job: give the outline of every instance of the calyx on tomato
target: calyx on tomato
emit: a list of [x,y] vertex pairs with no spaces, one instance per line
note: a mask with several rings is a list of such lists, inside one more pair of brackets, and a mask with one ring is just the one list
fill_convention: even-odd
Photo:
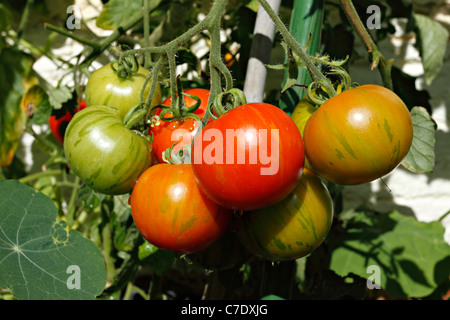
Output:
[[148,131],[153,140],[153,152],[159,163],[166,162],[165,155],[168,150],[176,153],[184,146],[189,146],[198,130],[201,125],[201,121],[206,115],[210,91],[206,89],[198,88],[182,89],[180,82],[175,100],[170,96],[163,101],[160,105],[153,108],[150,126]]

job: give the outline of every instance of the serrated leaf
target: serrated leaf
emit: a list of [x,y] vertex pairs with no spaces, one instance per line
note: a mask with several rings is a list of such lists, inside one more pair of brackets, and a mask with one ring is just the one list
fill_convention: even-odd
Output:
[[128,195],[124,195],[120,196],[114,196],[114,209],[111,215],[110,219],[112,231],[114,235],[114,245],[117,250],[122,251],[131,251],[139,239],[140,235],[139,232],[133,222],[130,206],[127,203]]
[[0,188],[0,288],[10,289],[16,299],[41,300],[84,299],[93,299],[103,291],[106,283],[106,272],[104,260],[96,245],[76,230],[68,230],[67,226],[64,221],[57,221],[57,210],[52,200],[43,194],[15,180],[1,180]]
[[87,209],[93,209],[99,206],[105,197],[105,195],[100,193],[96,192],[88,186],[87,185],[83,185],[80,189],[78,196],[80,200],[84,201],[84,207]]
[[434,151],[435,143],[435,133],[437,126],[433,119],[430,116],[425,108],[421,107],[414,107],[411,111],[411,115],[413,123],[413,139],[412,144],[408,153],[402,162],[403,166],[412,172],[417,173],[423,173],[432,172],[435,164],[435,155]]
[[[143,2],[142,0],[110,0],[104,5],[102,10],[96,21],[97,26],[106,30],[115,30],[134,17],[142,14]],[[149,8],[151,11],[158,7],[162,0],[151,0]]]
[[132,17],[137,14],[141,13],[143,4],[142,0],[111,0],[104,5],[102,10],[96,21],[97,26],[106,30],[113,30],[119,27]]
[[427,16],[420,14],[413,14],[414,23],[415,23],[418,40],[417,44],[422,58],[422,62],[424,70],[426,85],[430,85],[442,68],[445,54],[447,48],[447,44],[449,33],[439,22],[434,20]]
[[404,298],[409,297],[419,298],[428,296],[441,284],[448,281],[450,266],[450,246],[444,241],[444,226],[439,222],[419,222],[415,218],[403,215],[396,211],[384,214],[361,211],[354,215],[346,223],[345,233],[338,235],[333,234],[329,240],[333,247],[330,259],[330,269],[343,277],[352,274],[368,279],[373,275],[372,270],[379,270],[379,286],[395,296]]
[[72,94],[71,90],[67,87],[66,86],[62,86],[62,87],[52,89],[48,94],[49,102],[53,109],[61,109],[63,104],[68,101],[72,98]]

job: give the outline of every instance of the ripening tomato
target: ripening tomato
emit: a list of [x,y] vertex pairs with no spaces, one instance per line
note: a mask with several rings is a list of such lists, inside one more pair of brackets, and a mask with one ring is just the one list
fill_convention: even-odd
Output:
[[133,131],[126,128],[121,115],[115,108],[104,106],[90,106],[75,114],[67,128],[64,141],[64,151],[70,167],[83,182],[97,192],[110,195],[123,194],[130,192],[141,173],[151,165],[151,143],[147,140]]
[[193,253],[205,249],[224,234],[228,228],[232,218],[233,212],[218,205],[205,196],[198,187],[194,178],[191,166],[187,164],[174,165],[164,163],[154,165],[145,171],[139,178],[131,194],[129,201],[133,218],[137,228],[143,237],[150,243],[159,248],[180,253]]
[[281,261],[298,259],[311,253],[324,241],[331,227],[333,216],[333,205],[331,196],[327,188],[317,175],[305,169],[295,189],[282,201],[272,206],[249,212],[244,212],[240,219],[236,220],[235,228],[238,239],[252,253],[271,261]]
[[201,132],[195,136],[191,150],[191,161],[196,179],[202,189],[209,197],[222,206],[238,210],[252,210],[273,204],[281,200],[291,192],[297,183],[301,175],[304,163],[304,152],[301,134],[292,119],[278,107],[265,103],[249,103],[230,110],[215,120],[204,126]]
[[[190,145],[200,126],[198,122],[193,118],[188,117],[184,119],[168,121],[161,120],[159,116],[162,110],[158,108],[155,113],[152,120],[152,124],[149,131],[153,138],[153,151],[159,163],[164,162],[162,154],[175,143],[177,143],[172,150],[176,153],[182,145]],[[196,96],[200,99],[200,106],[195,110],[194,114],[198,116],[202,120],[207,109],[210,90],[199,88],[192,88],[183,90],[184,93]],[[185,104],[187,108],[194,106],[198,101],[188,96],[184,96]],[[170,106],[173,98],[169,97],[160,104]],[[164,117],[169,117],[173,114],[166,113]]]
[[[291,117],[296,124],[301,133],[303,138],[304,131],[304,128],[308,119],[309,119],[314,112],[315,110],[315,106],[305,97],[297,104],[293,111],[291,115]],[[310,166],[307,158],[305,155],[305,163],[304,167],[310,169]]]
[[[140,103],[140,92],[150,71],[140,65],[137,72],[128,78],[123,79],[119,78],[115,72],[111,67],[111,62],[94,71],[87,81],[85,92],[85,97],[87,106],[98,105],[109,106],[118,109],[123,118],[132,107]],[[158,82],[151,102],[151,106],[159,104],[161,100],[161,89]],[[152,79],[150,79],[145,88],[143,97],[145,103],[148,98]]]
[[412,142],[413,132],[412,120],[409,111],[404,103],[394,92],[381,86],[375,85],[365,85],[349,89],[328,100],[320,106],[308,120],[304,130],[305,151],[309,162],[315,172],[332,183],[347,185],[355,185],[372,181],[387,174],[396,168],[409,151]]

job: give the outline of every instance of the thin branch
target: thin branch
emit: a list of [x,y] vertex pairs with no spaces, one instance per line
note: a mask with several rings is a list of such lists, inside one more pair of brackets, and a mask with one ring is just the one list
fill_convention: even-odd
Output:
[[371,70],[378,68],[384,85],[387,88],[391,90],[393,89],[392,79],[391,76],[392,60],[387,60],[379,49],[362,22],[351,0],[340,0],[341,6],[353,27],[357,34],[361,40],[365,45],[369,54],[371,55],[372,61]]

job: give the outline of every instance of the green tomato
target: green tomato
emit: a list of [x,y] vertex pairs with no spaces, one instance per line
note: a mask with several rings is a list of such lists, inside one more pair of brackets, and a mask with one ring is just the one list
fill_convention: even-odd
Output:
[[274,205],[253,211],[244,212],[241,218],[237,220],[235,226],[236,234],[241,243],[253,254],[271,261],[284,261],[298,259],[311,253],[323,243],[331,228],[334,210],[331,196],[327,188],[320,178],[308,169],[304,169],[303,173],[295,189],[283,200]]
[[[140,65],[137,72],[130,77],[123,79],[119,78],[111,67],[111,62],[93,72],[86,85],[85,94],[85,98],[87,106],[100,105],[113,107],[119,110],[120,114],[123,116],[134,106],[140,103],[140,93],[145,81],[149,74],[149,71]],[[151,102],[151,106],[160,104],[161,100],[161,89],[158,82]],[[145,88],[143,97],[145,102],[148,98],[152,79],[150,79]]]
[[127,193],[131,191],[141,173],[151,165],[151,143],[133,131],[126,128],[123,123],[121,114],[116,109],[104,106],[91,106],[77,113],[69,123],[64,137],[64,151],[70,167],[77,176],[87,185],[97,192],[113,195]]

